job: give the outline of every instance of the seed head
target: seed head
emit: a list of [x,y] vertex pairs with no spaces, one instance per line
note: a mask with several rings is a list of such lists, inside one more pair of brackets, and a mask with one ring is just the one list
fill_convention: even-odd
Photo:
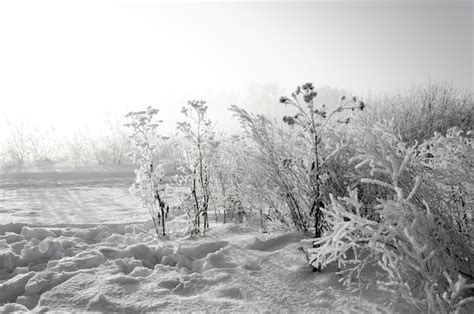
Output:
[[308,82],[308,83],[303,84],[302,88],[304,92],[305,91],[313,91],[314,89],[314,87],[312,83]]
[[287,123],[289,125],[294,125],[296,121],[295,121],[294,117],[288,116],[284,116],[283,118],[283,122]]
[[288,97],[282,96],[279,101],[280,103],[285,104],[289,102],[290,101]]

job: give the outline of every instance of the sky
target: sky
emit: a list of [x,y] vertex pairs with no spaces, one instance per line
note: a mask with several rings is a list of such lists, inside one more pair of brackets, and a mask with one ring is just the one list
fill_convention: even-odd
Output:
[[169,131],[180,118],[180,108],[190,99],[208,99],[210,116],[224,129],[231,118],[226,109],[233,103],[255,112],[272,111],[274,107],[251,101],[251,93],[262,86],[261,92],[287,93],[297,85],[309,81],[318,86],[326,85],[345,89],[361,95],[407,89],[414,85],[432,82],[447,82],[461,89],[473,90],[473,3],[469,1],[403,1],[269,2],[223,2],[217,3],[138,1],[17,1],[0,1],[0,138],[8,133],[8,125],[21,121],[39,128],[52,127],[57,135],[71,134],[80,130],[101,131],[107,114],[121,117],[130,110],[138,110],[150,105],[160,109]]

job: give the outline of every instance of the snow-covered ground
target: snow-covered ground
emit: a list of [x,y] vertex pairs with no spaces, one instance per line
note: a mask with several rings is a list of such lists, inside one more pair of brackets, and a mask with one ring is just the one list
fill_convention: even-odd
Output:
[[[391,297],[375,288],[352,294],[344,289],[333,269],[327,269],[321,273],[312,272],[298,248],[302,244],[296,234],[275,232],[262,235],[258,229],[244,225],[212,223],[210,231],[205,236],[189,239],[182,232],[186,225],[185,216],[177,216],[168,223],[171,236],[165,239],[156,239],[146,212],[133,197],[127,194],[127,187],[115,184],[83,184],[72,181],[58,186],[35,182],[8,189],[4,181],[0,217],[0,313],[12,311],[93,311],[116,312],[171,311],[276,311],[338,313],[390,312],[394,310],[383,306]],[[400,311],[407,312],[411,308],[404,306]],[[38,215],[27,215],[28,211],[38,212]]]
[[148,218],[147,212],[143,209],[138,200],[129,193],[128,189],[132,183],[134,178],[133,172],[109,172],[105,173],[89,172],[61,172],[39,173],[20,173],[0,174],[0,223],[11,222],[18,222],[38,224],[72,223],[76,224],[93,223],[119,223],[143,221]]
[[[305,311],[334,313],[343,312],[384,312],[382,305],[387,300],[387,296],[374,290],[361,294],[352,294],[343,289],[338,281],[339,277],[329,270],[322,273],[312,272],[296,249],[300,244],[298,236],[292,233],[263,235],[254,229],[235,224],[213,225],[210,233],[196,239],[176,238],[165,240],[156,240],[149,224],[78,226],[36,228],[19,224],[1,225],[0,230],[0,261],[1,265],[0,312],[12,310],[75,310],[123,312],[185,310],[278,311]],[[177,217],[174,223],[186,223]]]

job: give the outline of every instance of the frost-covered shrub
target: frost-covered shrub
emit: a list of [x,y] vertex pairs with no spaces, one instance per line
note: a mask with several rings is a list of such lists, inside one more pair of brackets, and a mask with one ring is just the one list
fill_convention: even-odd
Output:
[[[375,145],[365,153],[354,157],[352,161],[357,163],[355,168],[368,171],[368,177],[361,179],[362,188],[366,185],[375,185],[385,192],[378,195],[377,204],[371,205],[378,216],[377,221],[363,216],[361,209],[368,204],[363,204],[359,198],[360,191],[349,189],[348,196],[337,199],[331,195],[331,204],[323,210],[331,231],[319,239],[311,240],[317,247],[308,249],[311,264],[315,267],[324,267],[333,262],[338,263],[345,285],[362,280],[361,273],[378,265],[381,272],[376,282],[379,287],[390,291],[423,310],[427,309],[431,312],[447,312],[460,310],[467,302],[474,301],[471,290],[474,286],[467,283],[466,277],[472,278],[472,272],[465,269],[466,263],[472,263],[473,252],[471,239],[463,235],[452,219],[447,219],[451,207],[431,206],[431,194],[425,193],[426,179],[430,180],[430,176],[418,169],[427,167],[425,157],[419,157],[426,151],[422,148],[429,144],[432,150],[436,148],[432,141],[418,145],[405,145],[393,134],[385,131],[383,127],[376,127],[372,134]],[[457,138],[461,145],[455,145],[457,154],[464,155],[473,147],[464,145],[470,140]],[[447,142],[442,141],[443,151],[449,150],[449,137],[438,136],[437,143],[443,137]],[[438,193],[443,194],[442,189],[438,189]],[[435,184],[429,188],[435,190]]]
[[189,101],[186,107],[182,107],[182,113],[186,116],[186,121],[178,122],[177,129],[185,138],[186,144],[182,146],[182,155],[179,169],[182,175],[190,185],[190,198],[193,205],[193,212],[187,211],[192,223],[191,234],[194,235],[200,233],[201,223],[200,217],[203,216],[203,234],[209,229],[208,212],[211,195],[211,191],[210,182],[213,158],[215,154],[215,150],[219,143],[215,139],[215,135],[212,122],[207,117],[207,107],[204,101]]
[[437,212],[453,222],[459,232],[473,240],[473,227],[472,223],[473,215],[472,210],[474,207],[474,183],[473,179],[474,159],[474,144],[472,131],[465,132],[456,127],[447,130],[446,135],[437,132],[433,137],[419,145],[417,149],[414,167],[419,174],[423,176],[424,183],[423,188],[423,195],[429,195],[427,199],[431,208],[435,208]]
[[106,150],[109,162],[119,165],[124,164],[127,162],[126,154],[131,150],[131,143],[125,128],[123,126],[120,119],[117,117],[108,116],[107,121],[108,128],[107,133],[102,140],[105,144],[108,150]]
[[372,104],[367,110],[366,114],[360,116],[355,120],[362,125],[369,127],[384,120],[388,120],[393,119],[392,131],[400,136],[403,141],[413,144],[417,141],[420,143],[432,137],[435,132],[445,134],[447,130],[453,127],[458,127],[466,131],[472,128],[474,124],[474,101],[472,96],[472,92],[466,92],[458,90],[447,84],[431,84],[423,86],[416,86],[405,92],[399,92],[376,96],[369,96],[366,100]]
[[223,136],[219,139],[220,143],[216,153],[214,175],[211,181],[213,188],[215,205],[223,211],[223,223],[231,221],[236,222],[243,222],[245,216],[245,221],[251,224],[258,223],[263,232],[267,231],[269,226],[268,222],[277,222],[278,226],[281,222],[288,227],[289,224],[284,214],[279,211],[279,199],[275,192],[274,186],[271,182],[265,170],[265,167],[262,168],[258,155],[252,144],[245,136],[239,135],[234,135],[230,136]]
[[[215,204],[215,208],[222,210],[223,218],[222,216],[223,224],[232,220],[235,200],[241,200],[245,198],[243,190],[244,186],[243,182],[251,176],[243,176],[244,172],[247,167],[242,153],[245,149],[239,136],[223,137],[219,138],[220,143],[215,155],[214,164],[215,168],[213,177],[210,182],[214,192],[213,196]],[[218,218],[216,215],[216,222]]]
[[33,167],[50,166],[57,162],[60,156],[60,150],[59,152],[60,143],[53,138],[54,132],[53,128],[42,129],[31,126],[32,121],[24,121],[10,122],[6,117],[8,133],[4,134],[5,140],[0,143],[0,169],[8,171],[26,170]]
[[[290,163],[302,166],[300,167],[293,165],[293,169],[300,168],[298,172],[297,176],[301,177],[306,176],[309,178],[309,186],[310,188],[308,200],[310,205],[309,211],[309,215],[314,217],[314,221],[315,237],[320,237],[322,233],[325,223],[321,208],[324,207],[324,195],[331,191],[324,190],[324,188],[332,185],[329,181],[331,177],[330,172],[330,168],[326,166],[331,160],[346,144],[342,141],[336,144],[334,148],[330,145],[331,139],[326,129],[334,127],[332,119],[345,111],[364,110],[365,104],[354,97],[351,99],[347,99],[342,95],[340,104],[335,110],[328,110],[324,104],[317,108],[314,100],[318,96],[311,82],[297,87],[296,91],[292,94],[292,98],[282,97],[279,102],[292,106],[298,112],[293,116],[285,116],[282,120],[291,126],[295,125],[300,127],[297,131],[297,136],[307,143],[306,150],[296,163],[291,158]],[[341,117],[336,122],[340,124],[348,124],[351,117]],[[325,146],[331,148],[328,150],[323,150]]]
[[285,127],[262,115],[253,115],[236,106],[231,107],[231,111],[238,117],[248,137],[254,141],[258,155],[255,160],[272,186],[264,185],[269,190],[277,190],[278,198],[285,204],[293,223],[298,230],[306,234],[313,225],[316,238],[321,235],[325,225],[321,209],[328,200],[327,195],[331,192],[338,194],[344,191],[346,175],[340,163],[333,163],[340,155],[347,143],[347,137],[336,126],[349,124],[350,117],[341,113],[364,109],[365,105],[354,97],[350,99],[342,97],[339,106],[332,110],[327,109],[325,104],[317,105],[315,101],[317,94],[310,82],[296,88],[291,98],[281,97],[280,102],[290,106],[296,110],[295,115],[282,117],[284,122],[291,127]]
[[148,107],[146,111],[130,112],[126,116],[129,121],[125,126],[131,130],[131,139],[133,144],[137,150],[131,153],[135,163],[138,163],[139,167],[135,172],[136,176],[135,181],[131,188],[132,192],[141,198],[143,206],[147,208],[152,218],[157,235],[161,235],[159,229],[161,226],[161,234],[166,236],[166,229],[165,224],[169,210],[169,206],[165,203],[163,195],[163,186],[159,183],[164,176],[163,165],[157,158],[159,152],[162,145],[168,138],[158,134],[157,130],[162,121],[157,119],[158,110]]
[[[240,108],[234,106],[230,109],[236,114],[245,130],[247,153],[246,159],[250,162],[246,165],[253,165],[249,168],[256,171],[249,171],[247,175],[252,177],[255,181],[259,183],[258,188],[255,194],[261,194],[256,198],[260,203],[264,203],[269,207],[275,203],[277,209],[285,210],[285,214],[293,224],[296,229],[304,233],[308,231],[308,218],[303,206],[304,199],[303,188],[295,189],[292,183],[291,174],[288,169],[288,163],[284,161],[289,158],[287,153],[297,147],[296,138],[290,133],[285,131],[283,126],[275,121],[263,115],[253,115]],[[240,196],[245,197],[248,195],[240,189]],[[268,194],[268,198],[264,196]]]

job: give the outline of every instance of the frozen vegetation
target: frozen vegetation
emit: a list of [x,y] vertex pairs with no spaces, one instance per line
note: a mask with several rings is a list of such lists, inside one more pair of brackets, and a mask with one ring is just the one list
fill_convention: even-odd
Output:
[[127,114],[124,128],[116,132],[128,135],[126,145],[110,144],[115,154],[120,146],[120,159],[128,157],[136,172],[100,174],[73,172],[68,174],[2,175],[0,179],[0,312],[29,311],[89,311],[112,312],[195,311],[363,313],[472,313],[474,297],[473,205],[474,201],[473,104],[471,95],[465,95],[445,86],[430,86],[391,98],[360,99],[343,95],[336,104],[320,103],[314,85],[307,83],[300,86],[288,97],[281,97],[279,106],[287,106],[289,114],[277,120],[233,105],[230,109],[242,126],[242,131],[232,135],[219,134],[207,114],[206,101],[191,101],[182,109],[183,119],[177,126],[178,135],[171,139],[160,132],[162,122],[159,110],[151,107]]

